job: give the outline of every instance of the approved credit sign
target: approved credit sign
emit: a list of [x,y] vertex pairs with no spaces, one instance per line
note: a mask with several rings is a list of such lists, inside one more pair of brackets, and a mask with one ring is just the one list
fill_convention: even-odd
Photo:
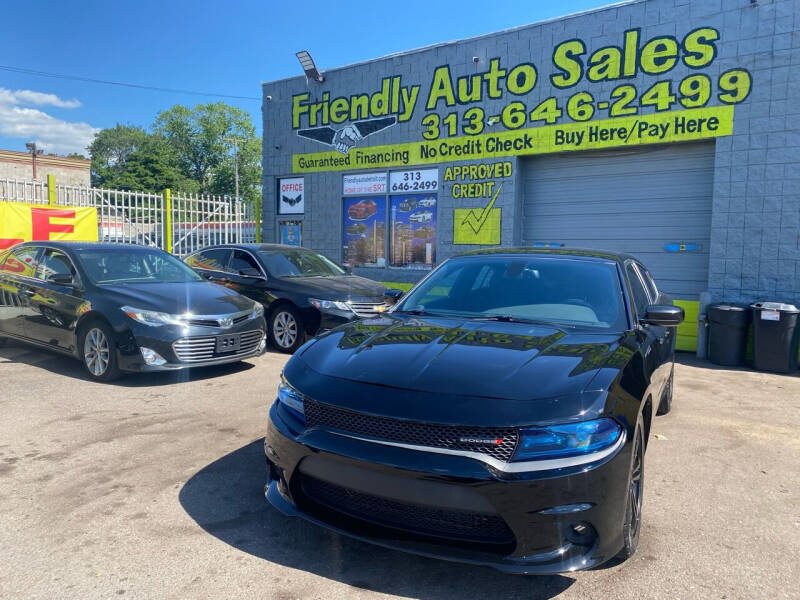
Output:
[[543,126],[470,136],[460,136],[436,140],[353,149],[347,156],[346,165],[332,159],[342,156],[334,151],[293,155],[293,168],[295,172],[342,170],[361,167],[394,167],[462,160],[484,159],[642,145],[708,139],[732,134],[734,106],[717,106],[713,107],[664,112],[645,115]]

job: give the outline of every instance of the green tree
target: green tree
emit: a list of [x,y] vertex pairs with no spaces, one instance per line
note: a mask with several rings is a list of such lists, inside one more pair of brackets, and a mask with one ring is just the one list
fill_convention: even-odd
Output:
[[183,175],[179,166],[178,156],[162,136],[150,134],[138,127],[117,125],[113,128],[101,130],[95,137],[89,148],[92,164],[92,184],[101,187],[135,191],[160,192],[167,187],[186,192],[196,192],[200,187]]
[[197,183],[201,192],[233,196],[235,192],[234,161],[234,147],[238,147],[236,160],[238,164],[240,196],[253,203],[260,202],[261,164],[261,140],[255,136],[255,129],[247,112],[222,102],[194,106],[193,108],[177,105],[166,111],[159,113],[153,126],[154,133],[163,137],[177,155],[179,167],[184,175]]
[[92,162],[92,185],[106,185],[120,175],[125,170],[128,154],[144,148],[149,137],[148,133],[143,128],[118,124],[113,128],[104,129],[97,133],[88,149]]

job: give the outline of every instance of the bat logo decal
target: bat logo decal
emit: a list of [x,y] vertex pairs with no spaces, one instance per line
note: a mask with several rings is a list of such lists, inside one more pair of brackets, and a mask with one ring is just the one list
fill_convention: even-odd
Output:
[[356,121],[338,130],[328,126],[298,130],[298,135],[332,147],[341,153],[346,154],[368,136],[396,124],[397,120],[396,116],[380,118]]
[[282,202],[290,206],[294,206],[295,205],[302,200],[302,194],[299,194],[295,197],[291,197],[284,195],[281,196]]

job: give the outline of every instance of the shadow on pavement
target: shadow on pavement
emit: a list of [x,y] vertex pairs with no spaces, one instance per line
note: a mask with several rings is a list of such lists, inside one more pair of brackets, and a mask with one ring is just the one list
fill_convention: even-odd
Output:
[[[256,366],[248,362],[236,362],[221,365],[163,372],[139,373],[124,373],[116,380],[104,383],[104,385],[127,387],[143,387],[169,385],[189,381],[200,381],[248,370]],[[46,370],[52,373],[86,381],[91,381],[78,360],[66,355],[14,341],[9,341],[0,348],[0,358],[10,363],[18,363]]]
[[298,518],[286,517],[268,505],[262,493],[266,477],[262,438],[226,455],[197,472],[181,489],[179,499],[186,512],[207,532],[233,547],[265,560],[339,581],[354,587],[407,597],[431,599],[508,597],[549,598],[558,595],[574,583],[572,578],[561,576],[517,576],[504,574],[487,567],[478,567],[419,557],[374,546],[333,533]]

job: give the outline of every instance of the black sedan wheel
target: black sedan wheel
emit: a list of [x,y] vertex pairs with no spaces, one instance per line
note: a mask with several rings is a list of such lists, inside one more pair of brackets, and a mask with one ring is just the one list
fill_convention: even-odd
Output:
[[644,449],[643,428],[638,426],[635,433],[634,454],[631,470],[627,501],[625,522],[623,528],[623,537],[624,545],[618,556],[623,559],[627,559],[635,553],[639,540],[641,524],[643,491],[644,457]]
[[279,350],[286,353],[292,353],[300,347],[305,340],[305,337],[302,320],[298,311],[293,307],[288,305],[284,305],[276,308],[271,315],[269,325],[269,335],[271,343]]
[[117,363],[116,346],[109,327],[101,322],[95,321],[83,328],[79,348],[83,365],[88,375],[96,381],[109,381],[118,377],[120,373]]

